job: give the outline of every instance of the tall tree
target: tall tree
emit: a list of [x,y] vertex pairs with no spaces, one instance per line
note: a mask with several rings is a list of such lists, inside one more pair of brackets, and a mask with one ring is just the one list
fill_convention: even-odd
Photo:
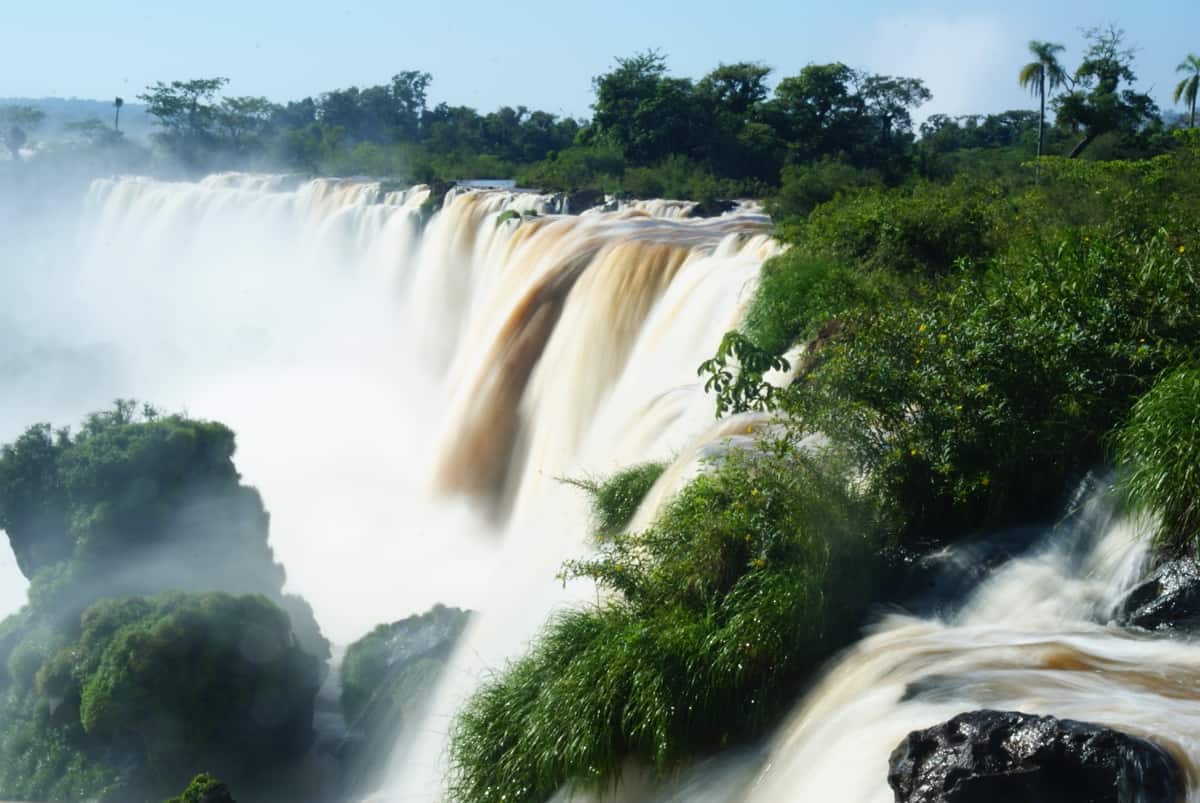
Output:
[[244,154],[258,144],[258,139],[266,132],[275,109],[274,105],[264,97],[224,97],[215,109],[214,118],[227,144],[239,153]]
[[228,82],[228,78],[218,77],[209,79],[194,79],[186,81],[174,81],[169,84],[158,82],[137,97],[147,104],[147,112],[156,119],[163,130],[158,138],[186,162],[195,161],[202,150],[213,144],[216,134],[215,129],[219,110],[213,103],[216,93]]
[[119,133],[119,117],[121,109],[124,104],[124,99],[118,96],[114,100],[115,115],[114,120],[114,131]]
[[770,109],[776,128],[782,133],[794,161],[803,162],[853,153],[863,138],[861,128],[866,115],[864,99],[855,91],[864,76],[842,63],[822,64],[808,64],[797,75],[783,78],[776,87]]
[[1173,94],[1173,102],[1178,103],[1182,100],[1190,107],[1190,117],[1189,126],[1194,128],[1196,124],[1196,110],[1198,91],[1200,87],[1200,56],[1189,53],[1187,57],[1177,68],[1177,72],[1187,73],[1188,75],[1176,85]]
[[28,132],[39,125],[45,119],[45,113],[34,107],[22,105],[12,105],[8,106],[0,106],[0,134],[11,153],[14,161],[19,160],[21,148],[28,142]]
[[1098,136],[1109,133],[1136,135],[1146,123],[1157,118],[1157,107],[1149,96],[1131,89],[1137,78],[1132,68],[1133,50],[1124,46],[1124,31],[1111,26],[1106,28],[1092,28],[1085,33],[1090,44],[1083,61],[1075,73],[1075,89],[1057,99],[1058,123],[1082,132],[1082,137],[1069,154],[1070,159],[1079,156]]
[[1037,157],[1039,161],[1044,149],[1044,133],[1047,96],[1060,87],[1069,83],[1069,77],[1058,61],[1058,55],[1066,50],[1061,44],[1032,40],[1028,46],[1034,60],[1023,66],[1019,74],[1020,85],[1039,97],[1040,103],[1038,134]]

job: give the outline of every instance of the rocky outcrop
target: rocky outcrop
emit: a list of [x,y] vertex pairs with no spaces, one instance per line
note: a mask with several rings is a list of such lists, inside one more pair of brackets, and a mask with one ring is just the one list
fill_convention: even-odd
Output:
[[1151,742],[1094,724],[1011,712],[983,710],[962,714],[942,724],[909,734],[891,755],[888,779],[897,803],[1151,803],[1177,803],[1182,793],[1182,774],[1169,753]]
[[1194,559],[1180,559],[1163,564],[1130,592],[1122,603],[1117,620],[1122,624],[1152,630],[1200,630],[1200,563]]

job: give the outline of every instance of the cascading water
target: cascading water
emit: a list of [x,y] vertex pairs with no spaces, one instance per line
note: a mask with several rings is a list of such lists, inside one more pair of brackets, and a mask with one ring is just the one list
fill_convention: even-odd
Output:
[[339,643],[439,601],[483,612],[448,670],[429,717],[402,742],[387,788],[388,799],[432,800],[440,794],[446,718],[483,672],[520,651],[556,605],[576,601],[587,589],[563,587],[555,577],[562,562],[586,549],[586,501],[557,478],[604,473],[647,459],[669,460],[712,426],[712,408],[694,372],[741,315],[763,260],[779,250],[756,208],[711,219],[683,218],[691,204],[662,203],[578,216],[555,215],[563,203],[554,196],[498,191],[451,192],[431,220],[421,219],[428,187],[393,194],[370,182],[217,174],[194,184],[125,179],[97,181],[88,197],[82,266],[62,282],[63,315],[45,326],[73,342],[100,344],[118,367],[101,383],[38,415],[68,421],[116,396],[134,396],[231,424],[239,438],[238,466],[262,491],[272,514],[272,542],[289,575],[289,588],[308,597],[327,632]]
[[[394,801],[431,801],[440,796],[448,718],[481,676],[521,650],[554,608],[593,592],[555,580],[560,564],[585,549],[586,501],[556,478],[602,473],[647,460],[674,461],[638,516],[640,524],[719,442],[742,436],[755,419],[716,422],[694,371],[741,316],[763,260],[779,250],[753,206],[712,220],[683,218],[692,207],[669,202],[566,217],[556,196],[494,191],[451,192],[441,212],[422,222],[428,187],[390,193],[370,182],[220,174],[192,184],[126,179],[96,182],[89,196],[84,259],[55,289],[62,295],[37,334],[87,346],[76,360],[103,359],[98,381],[61,395],[37,417],[69,421],[117,396],[135,396],[229,423],[239,434],[239,468],[265,493],[276,553],[335,641],[346,642],[373,626],[445,601],[483,611],[446,672],[427,716],[400,744],[380,797]],[[767,745],[702,766],[667,788],[629,778],[616,795],[631,800],[787,801],[814,800],[884,803],[887,755],[906,733],[975,707],[1009,708],[1094,721],[1152,737],[1178,755],[1192,777],[1200,755],[1200,646],[1122,630],[1104,623],[1143,558],[1132,528],[1095,501],[1074,526],[1056,531],[1043,547],[1000,569],[953,615],[937,619],[893,614],[836,663]]]

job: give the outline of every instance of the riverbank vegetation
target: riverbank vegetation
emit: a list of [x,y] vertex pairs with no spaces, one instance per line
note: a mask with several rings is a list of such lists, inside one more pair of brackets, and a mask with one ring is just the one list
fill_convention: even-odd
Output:
[[[1085,475],[1111,466],[1126,506],[1161,516],[1157,555],[1196,554],[1200,541],[1195,501],[1200,402],[1195,376],[1200,302],[1200,136],[1194,131],[1161,132],[1149,121],[1141,98],[1118,92],[1108,118],[1085,111],[1130,76],[1128,57],[1113,31],[1099,31],[1069,94],[1056,106],[1077,125],[1044,132],[1046,150],[1064,155],[1014,161],[1007,147],[934,150],[963,131],[959,123],[932,130],[914,148],[915,172],[899,183],[875,168],[838,161],[785,168],[769,207],[788,250],[767,264],[742,326],[702,368],[719,414],[766,409],[776,416],[753,450],[722,458],[668,502],[648,529],[600,541],[595,557],[565,565],[565,575],[589,577],[608,592],[598,605],[556,614],[529,652],[486,682],[461,713],[452,743],[451,793],[460,801],[543,801],[560,789],[610,788],[630,763],[668,775],[691,761],[764,734],[813,675],[892,587],[888,554],[923,554],[970,535],[1009,526],[1051,523]],[[768,391],[762,373],[795,345],[804,347],[790,383]]]
[[[700,369],[718,415],[758,410],[776,415],[751,449],[724,452],[666,503],[647,529],[627,531],[637,509],[665,468],[653,463],[577,484],[593,497],[595,551],[563,566],[564,577],[594,581],[604,601],[557,614],[523,657],[497,668],[452,726],[450,794],[460,801],[548,801],[561,787],[608,788],[631,763],[668,774],[694,760],[762,737],[886,595],[896,549],[915,555],[983,530],[1049,521],[1084,474],[1113,465],[1127,507],[1159,514],[1158,555],[1195,553],[1200,542],[1197,354],[1200,325],[1200,134],[1164,116],[1136,86],[1133,59],[1118,30],[1090,30],[1083,62],[1070,72],[1053,43],[1031,43],[1032,61],[1012,77],[1033,92],[1039,110],[915,121],[930,93],[920,79],[867,73],[842,64],[811,64],[772,85],[762,64],[721,65],[695,81],[671,75],[660,53],[635,54],[595,79],[594,117],[586,122],[510,106],[491,113],[427,103],[430,75],[410,70],[377,87],[340,89],[284,105],[221,95],[223,78],[156,83],[141,96],[160,129],[151,147],[90,127],[73,144],[30,150],[37,114],[8,112],[6,172],[70,153],[106,154],[111,163],[173,175],[247,167],[425,182],[488,176],[546,189],[694,198],[764,197],[786,251],[766,264],[741,326]],[[311,735],[313,696],[328,649],[305,603],[282,593],[284,575],[267,544],[267,515],[257,492],[239,482],[229,429],[120,402],[73,433],[38,424],[0,452],[0,522],[31,585],[28,606],[0,624],[0,796],[46,799],[152,799],[211,769],[239,784],[302,753]],[[466,621],[465,613],[443,609],[377,629],[347,652],[340,703],[352,730],[379,747],[384,726],[409,717]],[[240,646],[251,630],[270,653],[247,663]],[[1186,76],[1175,94],[1194,111],[1196,83]],[[787,367],[794,377],[781,387],[765,385],[764,374]],[[217,745],[253,762],[221,761]],[[237,705],[202,705],[215,696]]]

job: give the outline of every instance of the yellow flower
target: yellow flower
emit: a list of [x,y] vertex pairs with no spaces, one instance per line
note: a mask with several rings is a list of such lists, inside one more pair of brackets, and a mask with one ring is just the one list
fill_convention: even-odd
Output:
[[988,487],[990,484],[990,478],[989,478],[985,476],[981,480],[981,485],[984,487]]
[[753,561],[752,564],[755,568],[760,569],[764,568],[766,564],[765,560],[758,558]]
[[978,393],[982,394],[986,393],[989,389],[989,383],[981,383],[977,388]]
[[961,413],[964,407],[960,404],[956,404],[958,405],[955,405],[954,409],[956,413]]
[[758,496],[760,492],[757,488],[751,490],[751,496]]
[[923,323],[919,325],[918,331],[919,333],[923,333],[928,330],[927,329],[927,325]]
[[915,447],[910,450],[910,455],[912,456],[916,456],[918,455],[918,451]]
[[1184,254],[1186,250],[1186,248],[1183,244],[1178,247],[1178,251],[1180,254]]
[[947,341],[948,337],[945,333],[938,335],[938,343],[943,344]]
[[753,426],[748,425],[746,428],[746,434],[750,434],[754,432],[754,430]]

